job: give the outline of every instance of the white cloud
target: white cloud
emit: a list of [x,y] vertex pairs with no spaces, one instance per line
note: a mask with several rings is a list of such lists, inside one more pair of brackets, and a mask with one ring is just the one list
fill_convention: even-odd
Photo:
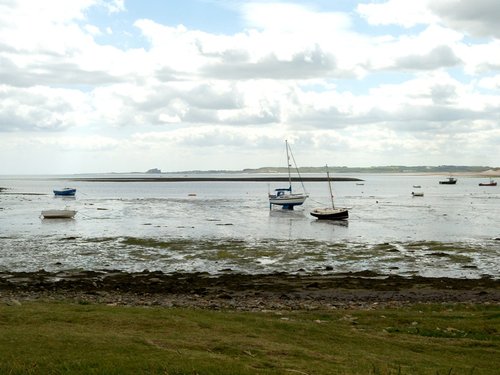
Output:
[[357,12],[369,23],[373,25],[399,25],[403,27],[408,28],[421,24],[432,24],[436,22],[438,18],[428,9],[428,0],[411,1],[405,0],[389,0],[385,2],[377,3],[359,4],[356,8]]

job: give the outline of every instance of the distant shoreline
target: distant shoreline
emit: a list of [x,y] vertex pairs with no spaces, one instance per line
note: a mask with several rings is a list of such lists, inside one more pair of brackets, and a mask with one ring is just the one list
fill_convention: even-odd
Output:
[[[99,182],[287,182],[289,181],[288,177],[283,177],[270,176],[266,177],[105,177],[101,178],[97,177],[82,178],[82,177],[68,179],[72,181]],[[293,177],[290,179],[294,182],[322,182],[327,181],[327,177],[303,177],[301,178]],[[359,178],[347,177],[334,177],[330,180],[340,182],[346,182],[365,181]]]

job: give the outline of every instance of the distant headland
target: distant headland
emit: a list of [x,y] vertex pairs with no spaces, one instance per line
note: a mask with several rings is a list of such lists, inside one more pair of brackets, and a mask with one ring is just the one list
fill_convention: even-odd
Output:
[[[359,167],[333,166],[327,167],[331,173],[429,173],[448,174],[459,173],[482,174],[489,171],[495,173],[500,173],[500,167],[478,166],[461,166],[451,165],[429,166],[405,166],[396,165],[392,166],[381,166]],[[167,172],[170,174],[195,174],[222,173],[226,174],[231,173],[240,174],[244,173],[253,174],[278,173],[287,173],[287,167],[261,167],[259,168],[248,168],[240,170],[193,170],[187,171]],[[301,173],[326,173],[325,166],[320,167],[299,167],[298,170]]]

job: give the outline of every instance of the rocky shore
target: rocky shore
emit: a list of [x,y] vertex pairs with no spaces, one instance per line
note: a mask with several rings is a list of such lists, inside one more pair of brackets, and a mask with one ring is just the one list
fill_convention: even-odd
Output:
[[417,303],[455,303],[500,304],[500,280],[490,278],[472,279],[461,279],[388,276],[375,274],[369,271],[357,273],[321,275],[283,274],[244,275],[231,272],[217,276],[201,273],[180,273],[168,274],[146,271],[132,273],[117,271],[68,271],[54,273],[43,271],[35,272],[0,272],[0,303],[17,304],[35,300],[55,300],[114,305],[180,307],[212,309],[233,309],[243,311],[337,309],[359,308],[394,307]]

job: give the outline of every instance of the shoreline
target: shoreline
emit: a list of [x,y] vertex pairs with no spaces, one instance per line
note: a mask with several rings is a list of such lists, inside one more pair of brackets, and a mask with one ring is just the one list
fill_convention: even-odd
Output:
[[[94,177],[86,178],[70,178],[66,180],[80,182],[289,182],[288,177],[274,177],[270,176],[268,177],[108,177],[98,178]],[[291,182],[325,182],[329,180],[325,177],[304,177],[300,178],[296,177],[291,177]],[[331,177],[330,181],[344,182],[365,181],[359,178],[349,177]]]
[[500,304],[500,280],[485,277],[478,279],[464,279],[390,276],[375,274],[369,271],[346,274],[317,275],[313,274],[304,275],[283,273],[251,275],[230,272],[217,276],[204,273],[181,273],[165,274],[159,271],[151,272],[146,270],[133,273],[118,271],[65,271],[52,273],[41,270],[37,272],[0,272],[0,303],[17,304],[25,301],[54,300],[113,305],[180,307],[210,309],[230,309],[242,311],[278,310],[359,309],[382,307],[398,307],[422,303],[451,303]]

